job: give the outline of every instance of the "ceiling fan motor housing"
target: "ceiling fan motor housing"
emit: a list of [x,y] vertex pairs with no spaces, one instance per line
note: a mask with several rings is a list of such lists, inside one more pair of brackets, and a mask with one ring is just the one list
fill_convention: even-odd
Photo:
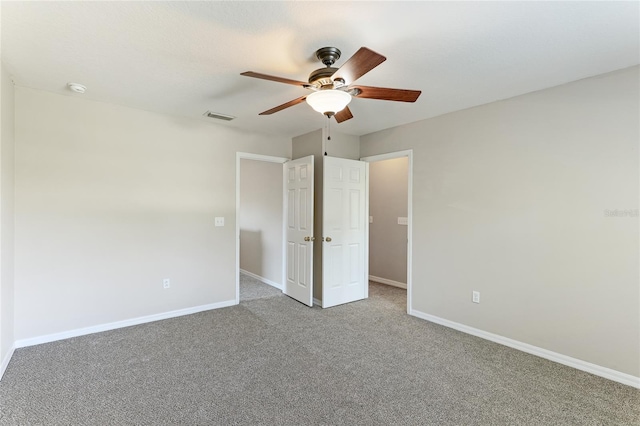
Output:
[[333,81],[331,77],[339,68],[327,67],[325,68],[317,69],[310,74],[309,79],[309,83],[319,89],[325,86],[331,86],[333,89]]
[[315,54],[318,59],[327,67],[325,68],[317,69],[310,74],[308,82],[318,90],[325,89],[332,89],[336,87],[331,77],[338,69],[331,66],[342,56],[340,50],[334,47],[324,47],[317,50]]

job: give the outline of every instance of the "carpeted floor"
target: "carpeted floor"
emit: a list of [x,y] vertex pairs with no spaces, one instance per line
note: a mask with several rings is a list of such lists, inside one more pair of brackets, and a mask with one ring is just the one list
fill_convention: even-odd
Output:
[[241,273],[240,276],[240,302],[264,298],[274,297],[282,295],[282,291],[272,286],[265,284],[260,281],[245,274]]
[[640,425],[640,392],[632,388],[406,315],[406,291],[371,283],[370,299],[328,309],[309,308],[281,294],[241,301],[241,305],[17,350],[0,385],[0,425],[254,425]]

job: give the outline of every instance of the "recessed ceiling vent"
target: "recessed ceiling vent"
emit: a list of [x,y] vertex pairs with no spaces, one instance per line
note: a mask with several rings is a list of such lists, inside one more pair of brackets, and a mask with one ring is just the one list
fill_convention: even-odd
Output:
[[230,121],[236,118],[236,117],[228,115],[213,112],[209,111],[206,111],[203,115],[209,118],[220,119],[218,120]]

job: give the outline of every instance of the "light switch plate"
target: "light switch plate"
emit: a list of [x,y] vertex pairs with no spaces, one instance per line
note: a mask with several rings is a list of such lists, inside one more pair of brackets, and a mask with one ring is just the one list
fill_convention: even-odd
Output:
[[216,227],[220,227],[224,226],[224,217],[215,217],[215,225]]
[[373,216],[369,216],[369,223],[373,223]]
[[400,225],[408,225],[408,218],[406,217],[398,217],[397,222]]

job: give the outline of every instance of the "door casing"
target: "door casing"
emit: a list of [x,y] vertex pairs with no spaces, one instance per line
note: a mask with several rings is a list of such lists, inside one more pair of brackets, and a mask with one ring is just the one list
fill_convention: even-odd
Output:
[[407,313],[411,316],[413,311],[412,304],[412,255],[413,218],[412,209],[413,181],[413,149],[405,150],[370,156],[360,158],[361,161],[370,162],[374,162],[398,158],[407,157],[408,159],[408,212],[407,245]]
[[[290,160],[288,158],[240,152],[236,152],[236,197],[235,220],[235,236],[236,264],[235,268],[236,274],[236,283],[235,304],[239,304],[240,261],[240,226],[239,222],[240,208],[240,188],[241,166],[241,160],[244,159],[276,163],[282,164]],[[286,241],[285,228],[286,199],[283,199],[282,212],[283,221],[282,232],[282,240],[283,238],[282,251],[281,280],[281,285],[284,286],[286,276],[285,265],[285,254]],[[284,192],[284,182],[282,182],[282,189]]]

